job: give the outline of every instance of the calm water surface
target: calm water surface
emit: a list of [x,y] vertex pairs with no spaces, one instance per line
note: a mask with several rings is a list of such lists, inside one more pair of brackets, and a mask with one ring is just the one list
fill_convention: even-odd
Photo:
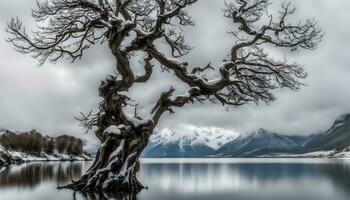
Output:
[[[350,160],[314,159],[144,159],[142,163],[141,170],[139,174],[141,182],[150,188],[141,192],[137,196],[137,200],[178,200],[182,199],[195,200],[246,200],[250,199],[269,200],[350,200]],[[47,163],[30,163],[0,169],[0,200],[25,200],[106,199],[124,199],[126,198],[95,196],[85,196],[79,193],[74,193],[68,190],[55,190],[57,186],[78,178],[91,164],[91,162],[51,162]]]

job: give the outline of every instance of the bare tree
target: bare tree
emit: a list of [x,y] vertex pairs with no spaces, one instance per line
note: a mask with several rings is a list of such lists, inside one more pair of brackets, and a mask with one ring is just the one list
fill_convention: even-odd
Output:
[[[209,101],[227,105],[238,106],[251,102],[257,103],[274,101],[275,97],[270,90],[283,87],[297,90],[304,84],[300,81],[308,75],[300,65],[283,60],[276,60],[268,55],[266,48],[285,48],[294,51],[301,49],[314,49],[323,36],[315,21],[310,19],[303,22],[289,22],[288,18],[296,10],[288,3],[282,4],[281,10],[273,16],[268,11],[270,0],[234,0],[227,2],[224,16],[232,21],[238,29],[231,32],[236,41],[221,66],[212,66],[194,67],[183,60],[183,56],[189,53],[192,48],[187,44],[181,31],[183,26],[194,26],[194,21],[185,9],[198,1],[195,0],[51,0],[44,2],[38,2],[37,7],[32,14],[39,27],[31,34],[27,33],[19,20],[15,18],[8,24],[8,31],[12,36],[7,40],[12,43],[19,52],[32,54],[42,64],[49,60],[54,62],[62,58],[68,58],[73,62],[82,57],[85,50],[97,43],[107,44],[116,60],[117,75],[111,75],[100,83],[99,94],[104,100],[100,103],[99,113],[84,115],[80,119],[87,128],[97,127],[96,135],[102,142],[93,165],[79,180],[66,186],[75,190],[86,191],[114,191],[135,192],[144,188],[135,176],[140,167],[139,156],[148,143],[149,138],[163,113],[167,112],[174,113],[173,107],[182,107],[189,103]],[[128,90],[138,83],[146,83],[153,73],[154,63],[172,73],[188,87],[186,95],[175,95],[175,86],[163,92],[148,117],[142,118],[138,117],[136,107],[128,95]],[[135,75],[130,65],[130,59],[135,56],[134,52],[144,53],[144,74]],[[165,55],[156,41],[163,41],[166,47],[170,49],[171,55]],[[135,106],[135,116],[128,114],[126,109],[131,106]],[[211,80],[207,78],[209,73],[216,72],[219,78]]]

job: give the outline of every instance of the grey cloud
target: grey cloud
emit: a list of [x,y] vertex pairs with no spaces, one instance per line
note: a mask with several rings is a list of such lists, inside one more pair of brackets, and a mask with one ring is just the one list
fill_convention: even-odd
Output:
[[[161,121],[159,128],[165,127],[178,126],[182,124],[194,124],[200,126],[216,126],[234,129],[243,132],[262,127],[275,131],[286,133],[307,134],[326,129],[335,118],[344,113],[350,112],[350,78],[349,58],[350,38],[349,33],[350,29],[347,25],[350,14],[347,10],[350,5],[348,0],[306,0],[292,2],[297,8],[297,18],[313,17],[319,20],[320,25],[326,34],[320,48],[312,52],[302,52],[291,56],[292,59],[304,64],[310,75],[307,81],[309,86],[298,92],[286,91],[275,91],[279,99],[269,105],[247,105],[237,108],[230,108],[228,112],[221,105],[201,104],[189,105],[176,111],[175,115],[167,114]],[[75,64],[64,61],[54,64],[47,64],[40,68],[36,67],[37,62],[27,55],[21,55],[13,51],[12,47],[1,39],[0,48],[0,127],[16,130],[23,130],[35,128],[51,135],[69,133],[90,140],[92,145],[96,141],[92,135],[82,135],[83,130],[73,118],[81,112],[87,112],[91,109],[96,109],[99,99],[97,91],[100,81],[108,74],[113,73],[115,61],[106,48],[101,46],[90,49],[84,59]],[[233,39],[227,32],[233,27],[223,16],[224,1],[201,0],[189,10],[198,24],[194,27],[185,28],[186,40],[195,47],[194,51],[186,57],[192,65],[201,66],[211,63],[218,66],[230,49]],[[177,80],[172,74],[162,73],[158,70],[147,85],[137,85],[131,92],[132,97],[138,100],[142,99],[145,110],[149,110],[161,92],[173,85],[177,85],[179,94],[184,92],[186,87]],[[34,4],[35,0],[15,0],[5,2],[0,8],[0,26],[4,27],[11,16],[20,16],[26,24],[31,25],[30,10]],[[136,59],[132,66],[139,72],[143,71]],[[0,37],[5,39],[6,35],[1,28]],[[282,1],[276,0],[275,5]]]

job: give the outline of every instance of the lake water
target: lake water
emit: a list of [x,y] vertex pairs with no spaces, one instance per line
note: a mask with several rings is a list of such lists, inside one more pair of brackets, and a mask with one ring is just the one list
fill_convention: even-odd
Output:
[[[253,199],[262,200],[350,200],[350,160],[316,159],[144,159],[142,163],[141,170],[139,174],[141,182],[149,188],[137,194],[137,200],[178,200],[182,199],[195,200],[249,200]],[[88,199],[134,199],[134,197],[119,197],[87,196],[67,190],[56,190],[57,185],[61,185],[77,178],[88,168],[91,162],[50,162],[46,163],[29,163],[0,169],[0,200],[43,200]]]

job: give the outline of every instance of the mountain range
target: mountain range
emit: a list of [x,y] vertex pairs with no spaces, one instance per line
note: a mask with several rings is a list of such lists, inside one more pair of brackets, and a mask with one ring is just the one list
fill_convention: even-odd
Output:
[[143,157],[154,158],[162,158],[166,157],[175,158],[187,157],[191,158],[196,157],[339,157],[350,156],[350,114],[346,114],[338,118],[329,129],[321,133],[307,136],[287,135],[275,133],[261,128],[261,129],[241,135],[234,131],[216,128],[209,128],[190,126],[186,126],[176,129],[164,129],[156,131],[150,138],[150,143],[143,153]]
[[205,157],[212,154],[219,149],[225,144],[235,139],[239,136],[238,132],[217,128],[196,127],[191,125],[187,125],[177,129],[170,129],[168,128],[160,130],[156,130],[154,134],[150,137],[150,143],[143,153],[143,157]]

